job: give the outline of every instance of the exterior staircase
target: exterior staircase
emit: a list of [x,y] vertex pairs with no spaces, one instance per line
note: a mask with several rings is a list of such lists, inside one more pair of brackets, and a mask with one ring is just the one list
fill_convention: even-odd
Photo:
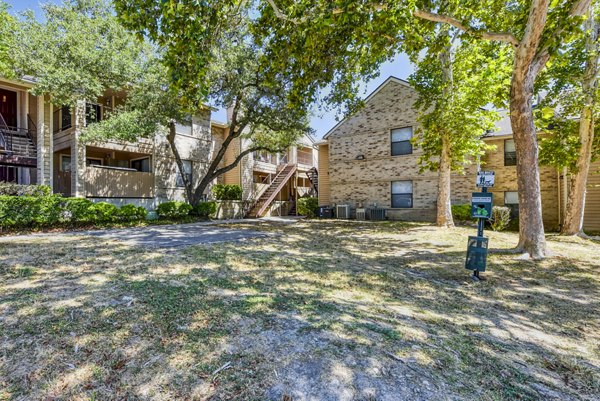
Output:
[[277,195],[285,185],[295,174],[297,169],[296,165],[287,164],[279,171],[272,181],[270,185],[259,197],[249,210],[246,217],[261,217],[275,199]]
[[0,153],[8,156],[15,157],[36,158],[37,154],[37,150],[35,142],[35,135],[28,129],[12,127],[8,126],[0,113]]
[[312,189],[314,190],[314,194],[318,196],[318,170],[314,167],[311,168],[311,169],[306,172],[306,174],[308,177],[312,185]]

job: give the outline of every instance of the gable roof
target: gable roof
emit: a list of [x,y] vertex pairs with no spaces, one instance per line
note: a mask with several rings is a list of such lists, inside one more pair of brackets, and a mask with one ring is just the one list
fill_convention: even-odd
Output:
[[[364,99],[364,102],[367,103],[381,91],[385,87],[390,83],[393,82],[407,87],[412,88],[408,81],[398,78],[394,76],[390,76],[383,82],[372,92]],[[341,120],[333,127],[323,136],[323,140],[327,139],[331,134],[334,131],[352,115],[348,115]]]

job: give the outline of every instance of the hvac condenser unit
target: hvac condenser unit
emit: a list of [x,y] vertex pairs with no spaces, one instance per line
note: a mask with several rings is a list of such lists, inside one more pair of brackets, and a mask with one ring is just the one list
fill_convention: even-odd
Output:
[[363,208],[357,208],[356,211],[356,220],[366,220],[366,210]]
[[336,218],[339,219],[349,219],[350,217],[350,206],[348,205],[337,205],[336,210]]
[[369,208],[368,211],[368,216],[369,220],[377,221],[381,221],[386,220],[386,209],[384,208]]

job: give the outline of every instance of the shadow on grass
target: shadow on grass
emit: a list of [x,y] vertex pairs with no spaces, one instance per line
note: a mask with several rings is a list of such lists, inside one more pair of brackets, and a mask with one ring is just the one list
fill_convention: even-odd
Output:
[[471,283],[464,268],[464,253],[453,237],[410,235],[424,226],[393,224],[338,224],[310,222],[292,226],[264,224],[257,228],[282,235],[240,243],[197,246],[175,254],[133,248],[96,239],[30,244],[1,245],[0,273],[3,283],[0,299],[2,355],[0,387],[12,398],[68,397],[182,399],[310,399],[338,400],[351,393],[357,399],[444,399],[448,397],[472,399],[576,399],[600,392],[597,360],[588,352],[591,344],[598,340],[600,287],[597,265],[561,257],[537,264],[492,254],[487,282]]

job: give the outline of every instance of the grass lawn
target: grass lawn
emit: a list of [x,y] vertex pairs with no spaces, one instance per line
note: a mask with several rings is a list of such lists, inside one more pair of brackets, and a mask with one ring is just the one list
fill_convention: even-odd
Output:
[[[44,236],[32,240],[0,243],[0,400],[463,400],[600,400],[600,244],[587,240],[549,236],[549,244],[556,256],[541,262],[532,262],[498,251],[490,255],[486,282],[473,282],[463,267],[467,237],[476,231],[470,227],[445,230],[419,224],[309,221],[288,225],[264,222],[250,227],[274,233],[269,237],[232,243],[196,246],[175,252],[132,248],[115,241],[86,237]],[[508,249],[516,244],[515,233],[490,233],[490,248]]]

